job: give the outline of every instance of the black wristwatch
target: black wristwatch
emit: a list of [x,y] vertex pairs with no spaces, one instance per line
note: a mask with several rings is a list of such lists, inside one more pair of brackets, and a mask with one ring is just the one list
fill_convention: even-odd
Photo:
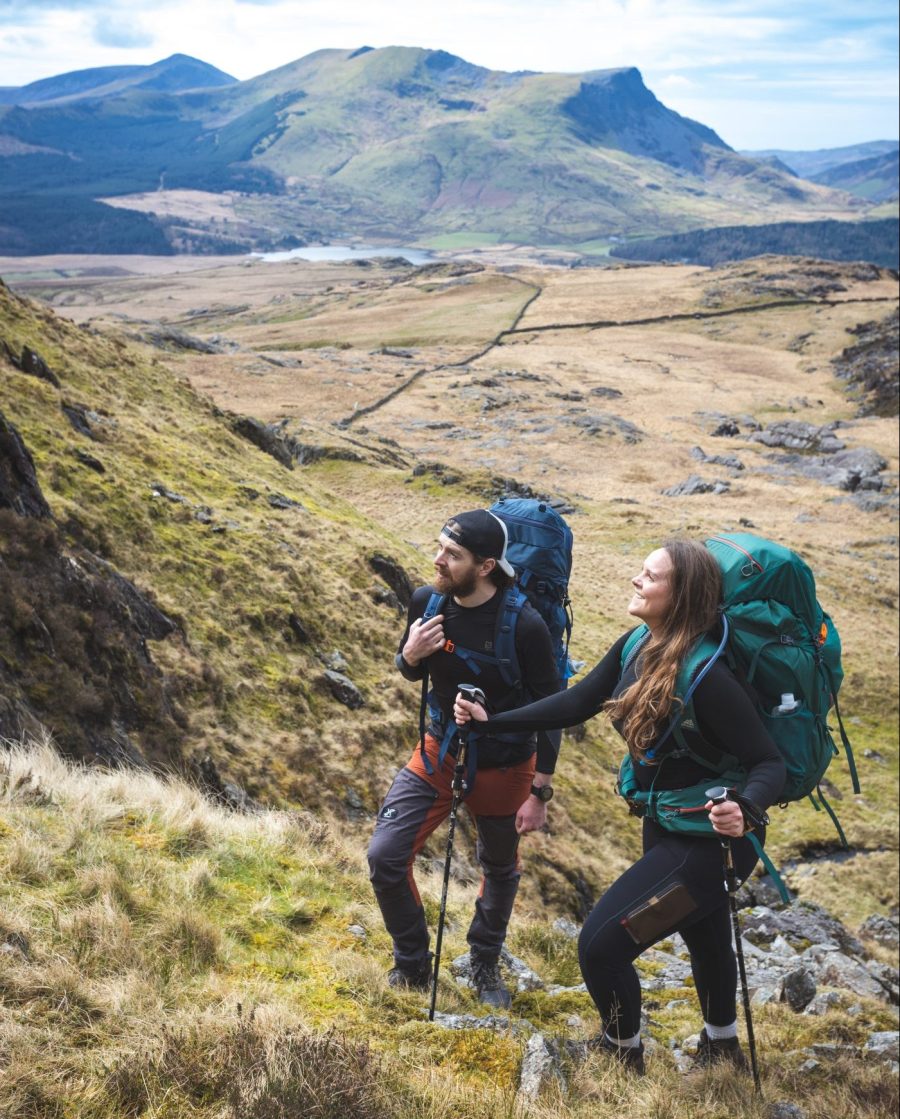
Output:
[[553,787],[549,785],[539,786],[532,784],[531,789],[531,794],[543,802],[547,802],[552,799],[554,792]]

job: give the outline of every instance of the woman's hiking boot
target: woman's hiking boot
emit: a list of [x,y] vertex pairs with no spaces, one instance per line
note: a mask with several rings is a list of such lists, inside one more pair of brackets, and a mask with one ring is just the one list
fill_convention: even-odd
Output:
[[745,1055],[736,1036],[722,1039],[711,1039],[704,1028],[701,1032],[695,1059],[696,1063],[702,1067],[708,1067],[725,1062],[730,1062],[739,1069],[746,1069],[748,1065]]
[[587,1047],[589,1051],[599,1051],[611,1054],[613,1058],[622,1064],[626,1070],[637,1076],[641,1076],[645,1074],[644,1047],[642,1043],[632,1047],[618,1045],[608,1037],[605,1031],[588,1040]]
[[403,988],[422,991],[430,990],[433,981],[432,956],[430,953],[420,964],[406,966],[396,965],[388,972],[387,981],[389,986],[393,988]]
[[480,1001],[486,1004],[499,1009],[508,1009],[511,1005],[511,996],[500,975],[498,959],[481,957],[470,953],[472,969],[472,982]]

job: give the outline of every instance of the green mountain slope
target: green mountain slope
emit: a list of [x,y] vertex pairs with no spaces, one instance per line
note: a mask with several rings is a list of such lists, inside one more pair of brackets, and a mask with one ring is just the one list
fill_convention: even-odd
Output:
[[814,175],[814,181],[876,202],[882,202],[896,199],[900,190],[900,150],[842,164]]
[[0,104],[15,104],[24,105],[112,96],[120,94],[128,89],[171,92],[228,85],[237,80],[215,67],[189,56],[176,54],[151,65],[115,66],[79,70],[36,81],[22,87],[11,87],[0,89]]
[[[131,88],[87,101],[5,110],[0,122],[0,197],[20,194],[23,180],[30,184],[25,203],[54,194],[82,200],[176,189],[251,193],[239,202],[242,217],[268,232],[255,235],[256,246],[284,238],[335,239],[351,236],[427,242],[443,237],[571,246],[613,238],[686,230],[703,225],[833,215],[853,207],[848,198],[731,151],[711,129],[676,114],[656,99],[633,68],[574,74],[505,73],[477,67],[442,51],[394,47],[359,51],[323,50],[247,82],[182,93],[154,93]],[[0,230],[0,252],[25,253],[40,225],[20,209]]]

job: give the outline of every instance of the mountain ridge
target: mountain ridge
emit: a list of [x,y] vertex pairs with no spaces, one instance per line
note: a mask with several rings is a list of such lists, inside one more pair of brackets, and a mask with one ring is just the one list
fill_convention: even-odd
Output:
[[238,81],[234,77],[203,61],[181,53],[176,53],[151,65],[129,65],[89,68],[37,80],[21,87],[0,87],[0,105],[13,104],[27,105],[63,101],[68,102],[84,98],[111,96],[129,89],[179,91],[228,85]]
[[398,243],[508,242],[563,247],[746,222],[846,216],[865,204],[733,151],[714,131],[667,108],[647,87],[635,66],[570,74],[492,71],[442,51],[409,46],[365,50],[324,49],[245,82],[187,91],[123,87],[105,96],[0,108],[0,194],[7,196],[5,229],[0,225],[0,252],[27,253],[29,240],[47,238],[46,208],[38,204],[49,195],[72,197],[86,246],[95,241],[99,200],[114,198],[125,222],[129,196],[168,188],[240,193],[239,215],[231,227],[156,221],[170,243],[205,251],[234,251],[354,237]]

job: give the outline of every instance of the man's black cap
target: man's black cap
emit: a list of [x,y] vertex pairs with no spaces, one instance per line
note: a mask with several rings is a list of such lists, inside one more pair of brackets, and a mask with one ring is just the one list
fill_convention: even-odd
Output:
[[462,513],[449,519],[441,533],[478,557],[495,559],[500,569],[510,576],[515,576],[515,570],[506,558],[506,552],[508,540],[506,524],[488,510],[479,509]]

